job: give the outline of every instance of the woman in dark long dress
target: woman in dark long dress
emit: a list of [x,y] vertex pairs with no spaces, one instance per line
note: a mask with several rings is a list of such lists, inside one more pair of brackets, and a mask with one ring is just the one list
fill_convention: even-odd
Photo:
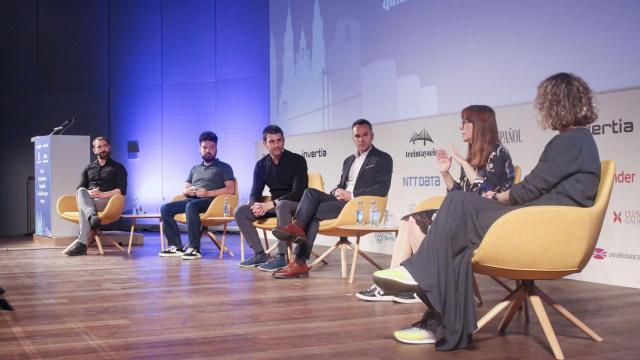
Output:
[[593,205],[600,176],[600,162],[596,144],[590,131],[586,126],[594,122],[597,117],[591,90],[582,79],[572,74],[560,73],[547,78],[539,85],[535,105],[539,113],[541,127],[559,131],[546,145],[537,164],[521,183],[513,185],[510,190],[498,193],[488,192],[488,198],[475,196],[461,192],[449,193],[429,230],[429,241],[425,241],[415,254],[398,267],[374,273],[374,282],[388,293],[412,291],[418,292],[428,308],[421,320],[410,327],[394,332],[395,337],[400,341],[410,343],[435,343],[438,350],[452,350],[465,347],[471,343],[471,334],[477,329],[472,286],[471,258],[491,225],[501,216],[520,207],[540,205],[555,205],[589,207]]
[[[440,149],[437,154],[438,167],[447,187],[447,192],[460,191],[481,195],[489,191],[500,192],[510,189],[514,182],[515,172],[510,155],[506,148],[500,143],[495,112],[491,107],[484,105],[471,105],[461,111],[462,122],[460,126],[463,141],[468,143],[467,158],[462,157],[457,148],[451,145],[451,157],[444,149]],[[400,222],[398,234],[395,241],[390,267],[392,268],[399,265],[418,250],[438,209],[427,209],[404,216]],[[393,301],[403,303],[421,302],[414,293],[387,294],[376,285],[372,286],[355,294],[357,298],[368,301]],[[449,171],[452,164],[452,159],[461,166],[459,183],[455,181]]]

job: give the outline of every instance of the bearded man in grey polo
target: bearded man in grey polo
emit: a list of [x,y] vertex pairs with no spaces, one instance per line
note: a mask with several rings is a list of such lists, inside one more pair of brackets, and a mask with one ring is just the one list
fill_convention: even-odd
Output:
[[[203,162],[195,166],[191,170],[181,192],[187,199],[167,203],[161,207],[161,214],[165,234],[169,245],[168,249],[159,253],[160,256],[181,256],[183,260],[198,259],[202,257],[200,250],[201,225],[200,214],[205,212],[215,197],[234,194],[236,190],[233,171],[229,165],[216,158],[218,138],[214,132],[206,131],[199,135],[200,151]],[[187,250],[183,250],[178,226],[174,218],[175,214],[185,213],[187,221],[189,244]]]

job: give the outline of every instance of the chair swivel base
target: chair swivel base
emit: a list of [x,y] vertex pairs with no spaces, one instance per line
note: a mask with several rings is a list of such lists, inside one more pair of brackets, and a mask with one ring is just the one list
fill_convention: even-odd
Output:
[[503,310],[508,309],[499,325],[498,330],[504,332],[512,320],[516,313],[528,299],[531,303],[532,307],[540,323],[549,344],[556,359],[561,360],[564,358],[561,348],[543,305],[543,301],[545,302],[596,342],[600,342],[604,340],[590,328],[565,308],[557,303],[548,295],[535,285],[534,280],[522,280],[519,286],[505,298],[482,317],[478,322],[477,333]]

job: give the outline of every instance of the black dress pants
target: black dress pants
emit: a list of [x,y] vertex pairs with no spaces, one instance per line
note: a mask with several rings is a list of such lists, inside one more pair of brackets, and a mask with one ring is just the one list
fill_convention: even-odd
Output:
[[307,239],[305,243],[298,245],[295,251],[296,260],[305,260],[309,259],[313,245],[319,229],[319,222],[323,220],[332,219],[337,217],[347,202],[345,201],[336,199],[333,195],[327,194],[316,189],[311,188],[307,188],[304,193],[299,203],[294,217],[296,222],[300,224],[305,230]]

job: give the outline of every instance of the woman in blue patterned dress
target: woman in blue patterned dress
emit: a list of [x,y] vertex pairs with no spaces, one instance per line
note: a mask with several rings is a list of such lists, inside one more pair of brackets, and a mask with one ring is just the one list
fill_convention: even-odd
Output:
[[[495,113],[491,107],[484,105],[471,105],[462,110],[461,114],[462,122],[460,128],[463,141],[468,143],[467,158],[462,157],[455,145],[450,146],[451,156],[444,149],[440,149],[437,154],[437,163],[441,174],[447,187],[447,191],[462,191],[481,195],[487,192],[502,192],[508,190],[513,185],[515,174],[514,168],[508,150],[500,143]],[[410,214],[402,218],[395,243],[390,267],[395,267],[411,256],[419,248],[438,209],[429,209]],[[384,293],[378,286],[374,285],[356,294],[359,299],[370,301],[394,301],[402,303],[421,302],[413,293],[388,295]],[[449,171],[454,160],[461,168],[459,181],[455,181]]]

